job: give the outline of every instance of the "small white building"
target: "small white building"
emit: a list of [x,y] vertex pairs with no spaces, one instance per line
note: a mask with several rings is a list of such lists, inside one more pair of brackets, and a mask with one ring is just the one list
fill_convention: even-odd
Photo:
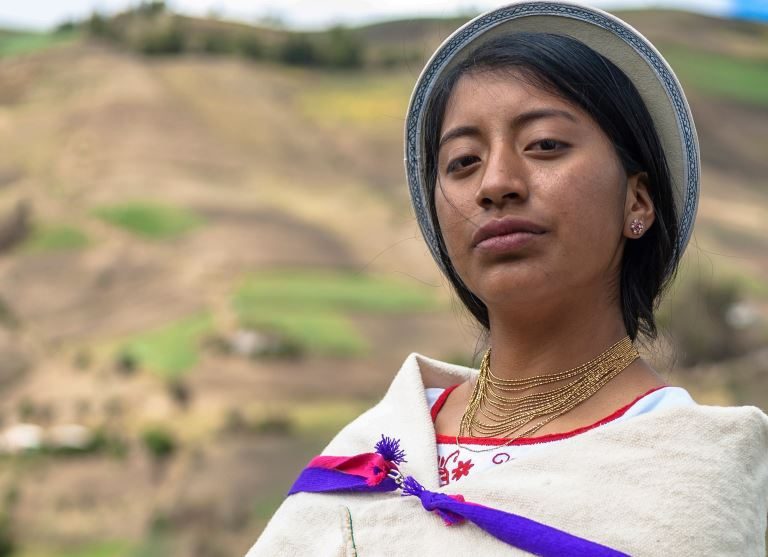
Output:
[[10,453],[17,453],[29,450],[41,449],[43,442],[43,429],[39,426],[33,424],[19,423],[10,426],[0,433],[0,451]]

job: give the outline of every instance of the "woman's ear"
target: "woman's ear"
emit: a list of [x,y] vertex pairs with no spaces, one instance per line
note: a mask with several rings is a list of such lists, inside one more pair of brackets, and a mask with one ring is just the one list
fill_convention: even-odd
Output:
[[624,214],[625,214],[623,231],[623,235],[628,238],[634,239],[639,238],[651,227],[655,220],[655,208],[649,192],[648,175],[644,172],[639,172],[627,178],[627,190]]

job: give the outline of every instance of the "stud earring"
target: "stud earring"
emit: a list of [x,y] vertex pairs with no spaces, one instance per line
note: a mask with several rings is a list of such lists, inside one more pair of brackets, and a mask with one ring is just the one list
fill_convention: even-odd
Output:
[[630,224],[630,229],[632,233],[636,236],[640,236],[645,229],[645,225],[641,220],[637,219],[633,219]]

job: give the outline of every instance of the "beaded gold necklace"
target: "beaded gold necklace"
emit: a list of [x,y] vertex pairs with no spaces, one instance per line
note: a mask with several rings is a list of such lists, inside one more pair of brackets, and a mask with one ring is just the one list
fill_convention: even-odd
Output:
[[[585,401],[640,356],[628,335],[592,360],[563,372],[541,375],[523,379],[502,379],[493,374],[490,368],[490,347],[486,352],[481,362],[479,374],[467,407],[462,417],[456,441],[457,446],[473,452],[482,452],[499,448],[495,446],[488,449],[472,449],[461,445],[458,437],[494,437],[509,438],[508,445],[518,438],[531,435],[546,424]],[[522,396],[512,397],[506,395],[543,385],[573,379],[562,386],[546,391]],[[530,422],[543,417],[539,422],[523,431],[519,431]]]

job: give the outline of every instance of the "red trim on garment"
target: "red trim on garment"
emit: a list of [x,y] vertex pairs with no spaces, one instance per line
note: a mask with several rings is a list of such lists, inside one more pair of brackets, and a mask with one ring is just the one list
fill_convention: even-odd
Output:
[[440,395],[433,405],[430,412],[433,423],[434,423],[440,410],[441,410],[451,392],[457,388],[460,384],[456,384],[445,389]]
[[[504,438],[458,437],[459,442],[463,444],[482,445],[494,445],[498,446],[505,445],[524,445],[541,443],[563,439],[577,435],[616,419],[623,415],[627,410],[641,399],[650,394],[669,385],[663,385],[651,389],[638,397],[630,403],[595,423],[562,433],[556,433],[530,437],[520,437],[511,442]],[[433,422],[451,391],[459,385],[455,385],[445,390],[438,399],[433,406],[432,413]],[[456,436],[437,434],[437,444],[448,444],[455,445],[457,440]]]

